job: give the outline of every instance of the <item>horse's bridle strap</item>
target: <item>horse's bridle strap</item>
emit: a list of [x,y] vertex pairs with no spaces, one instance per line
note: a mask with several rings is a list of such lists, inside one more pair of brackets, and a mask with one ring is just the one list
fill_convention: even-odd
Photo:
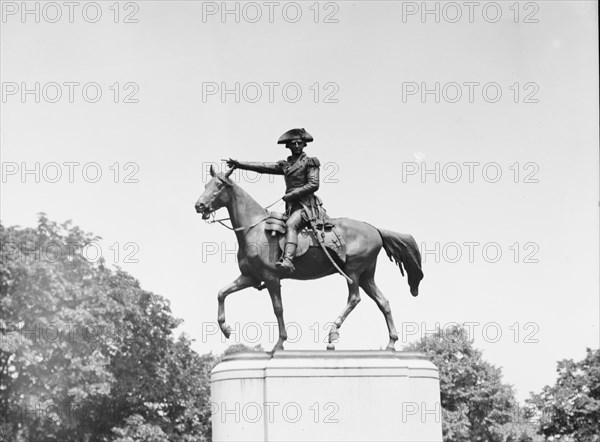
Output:
[[[271,216],[267,212],[267,215],[258,221],[248,226],[243,226],[235,228],[231,227],[230,227],[222,222],[222,221],[226,221],[231,219],[229,218],[214,219],[206,222],[210,223],[215,223],[217,222],[225,227],[230,230],[235,231],[239,231],[249,229],[256,226],[257,225]],[[265,206],[265,210],[273,206],[281,200],[277,199],[276,201],[266,207]]]

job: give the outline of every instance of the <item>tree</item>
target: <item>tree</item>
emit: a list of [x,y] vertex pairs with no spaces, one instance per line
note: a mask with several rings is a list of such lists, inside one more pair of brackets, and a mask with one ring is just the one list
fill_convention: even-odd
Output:
[[86,258],[85,249],[100,239],[68,223],[57,225],[42,214],[36,228],[0,227],[0,307],[1,313],[0,374],[3,379],[0,387],[1,431],[7,441],[104,441],[166,436],[168,440],[177,442],[200,441],[210,439],[209,373],[217,359],[211,355],[200,356],[191,349],[191,341],[183,335],[176,340],[173,333],[180,322],[172,316],[168,302],[165,298],[142,289],[136,279],[121,270],[109,270],[102,259],[94,261]]
[[585,442],[600,442],[600,350],[593,350],[588,348],[586,356],[582,361],[564,360],[558,362],[557,367],[558,378],[554,386],[546,386],[541,393],[532,395],[531,401],[538,409],[540,416],[539,429],[540,433],[555,440]]
[[113,429],[113,433],[116,435],[112,442],[163,442],[167,440],[167,436],[159,426],[146,423],[144,419],[141,415],[136,414],[127,418],[125,421],[126,426],[122,428],[118,427]]
[[511,425],[519,410],[511,387],[503,384],[501,370],[483,360],[481,352],[473,348],[466,329],[456,326],[424,337],[406,348],[410,351],[424,352],[439,369],[443,430],[444,442],[468,442],[483,441],[487,442],[506,441],[524,441],[529,439],[520,439],[524,430]]

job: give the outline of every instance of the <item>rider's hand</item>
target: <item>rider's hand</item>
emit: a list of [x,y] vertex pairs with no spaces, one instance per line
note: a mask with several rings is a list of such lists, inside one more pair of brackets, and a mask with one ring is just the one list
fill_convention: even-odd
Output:
[[282,197],[282,200],[286,202],[293,200],[294,198],[293,194],[291,192],[286,194]]
[[234,159],[229,158],[226,162],[227,166],[230,168],[238,168],[239,166],[239,161],[238,161]]

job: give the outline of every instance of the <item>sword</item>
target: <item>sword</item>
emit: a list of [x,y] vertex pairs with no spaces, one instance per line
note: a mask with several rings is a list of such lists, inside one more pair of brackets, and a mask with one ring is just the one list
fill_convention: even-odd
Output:
[[[349,284],[353,284],[353,280],[349,278],[337,264],[319,237],[318,230],[317,230],[314,218],[311,218],[309,221],[312,231],[323,251],[339,274],[340,273],[346,280]],[[307,215],[312,212],[309,212],[307,206],[301,203],[307,213]]]

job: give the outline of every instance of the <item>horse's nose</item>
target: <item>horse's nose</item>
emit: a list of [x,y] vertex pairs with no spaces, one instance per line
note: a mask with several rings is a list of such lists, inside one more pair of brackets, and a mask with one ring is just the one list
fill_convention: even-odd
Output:
[[204,203],[197,202],[195,205],[196,212],[200,213],[201,212],[202,212],[205,207]]

